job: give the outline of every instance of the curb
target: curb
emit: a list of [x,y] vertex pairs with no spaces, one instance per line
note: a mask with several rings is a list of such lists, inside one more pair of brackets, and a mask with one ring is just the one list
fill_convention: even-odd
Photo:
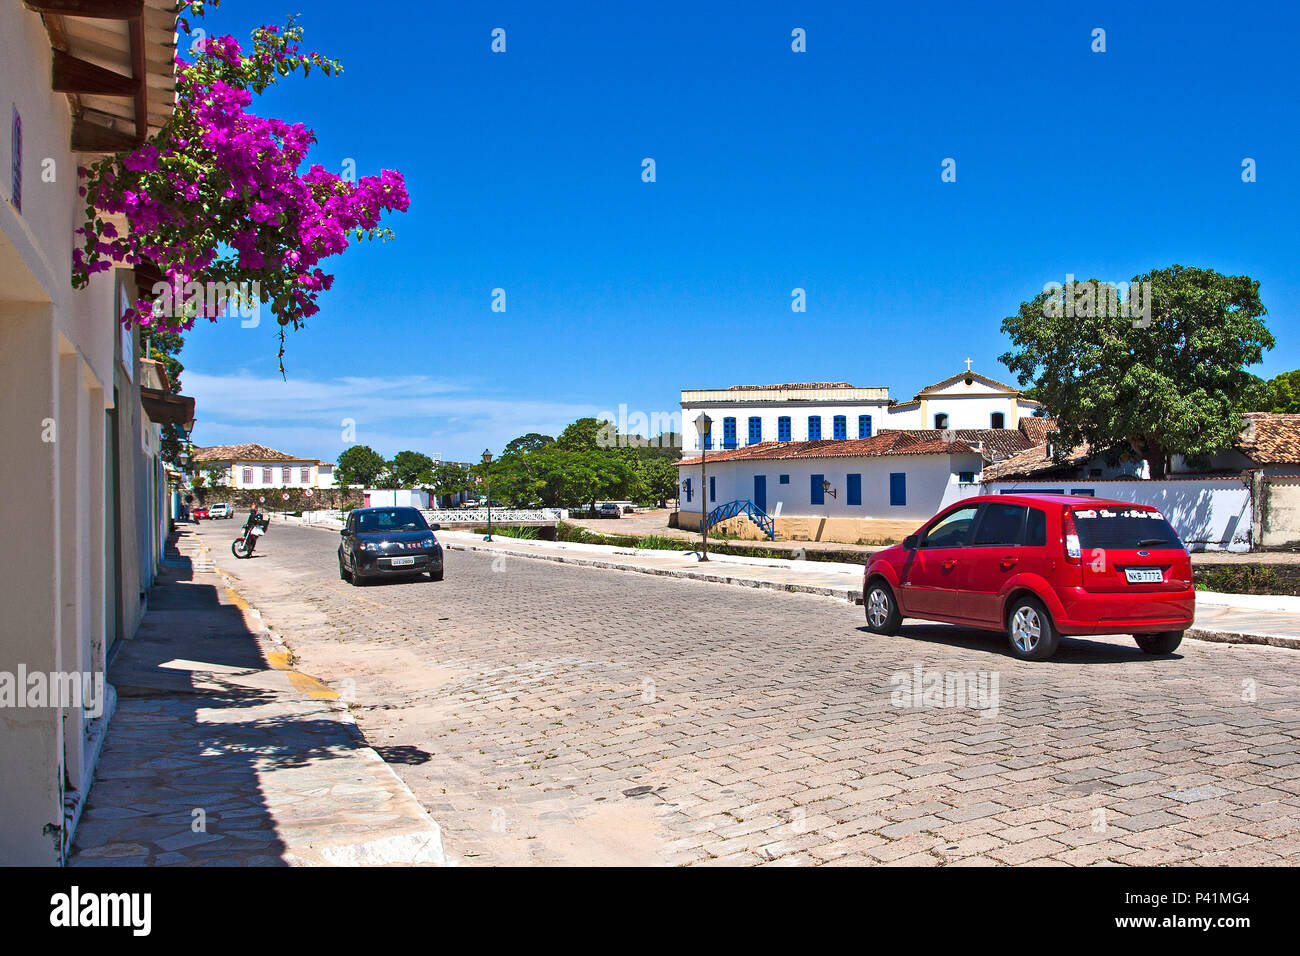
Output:
[[1244,645],[1263,645],[1287,649],[1300,650],[1300,638],[1288,637],[1276,635],[1245,632],[1213,630],[1194,626],[1185,632],[1185,638],[1209,642]]
[[[345,731],[365,753],[366,760],[382,768],[395,784],[397,792],[405,795],[424,817],[429,829],[425,832],[381,836],[353,843],[323,847],[318,852],[328,864],[338,866],[367,866],[429,864],[444,866],[455,865],[446,857],[441,827],[398,774],[366,740],[346,703],[324,682],[300,672],[288,664],[294,657],[292,649],[282,636],[270,628],[260,610],[250,604],[238,590],[230,575],[213,562],[213,571],[224,581],[227,589],[240,600],[261,625],[260,634],[284,650],[283,667],[268,659],[269,669],[287,671],[296,690],[328,707],[337,714]],[[313,865],[313,861],[294,854],[286,847],[285,861],[294,866]],[[315,684],[327,693],[314,690],[306,684]],[[304,681],[293,681],[293,675],[299,675]],[[204,552],[210,551],[206,545],[201,545]]]
[[632,565],[612,561],[494,547],[486,547],[468,543],[444,541],[444,548],[449,550],[472,551],[572,564],[577,566],[642,573],[675,578],[795,593],[804,593],[834,598],[850,603],[861,602],[862,590],[854,588],[838,588],[820,585],[786,584],[743,578],[730,575],[681,569],[670,569]]

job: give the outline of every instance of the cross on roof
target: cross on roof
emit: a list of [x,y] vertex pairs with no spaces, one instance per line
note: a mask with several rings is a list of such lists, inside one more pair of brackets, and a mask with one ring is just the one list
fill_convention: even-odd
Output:
[[971,371],[972,364],[973,360],[970,358],[966,358],[965,362],[967,366],[967,372]]

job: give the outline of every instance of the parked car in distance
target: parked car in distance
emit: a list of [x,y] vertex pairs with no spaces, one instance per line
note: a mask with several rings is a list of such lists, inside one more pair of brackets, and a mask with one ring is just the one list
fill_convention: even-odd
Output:
[[442,581],[444,576],[443,550],[434,533],[441,526],[428,524],[418,509],[408,507],[372,507],[353,509],[340,533],[341,539],[338,549],[339,578],[362,587],[368,580],[393,575],[428,574],[431,581]]
[[622,514],[622,510],[619,505],[612,503],[602,503],[597,510],[597,514],[603,518],[620,518]]
[[207,506],[200,505],[193,508],[190,513],[192,518],[196,521],[210,517],[210,512]]
[[863,593],[868,629],[879,634],[896,634],[903,618],[917,618],[1007,632],[1011,654],[1024,660],[1044,660],[1056,652],[1062,635],[1131,633],[1144,653],[1172,653],[1193,621],[1195,600],[1190,555],[1162,513],[1150,506],[1082,496],[1025,493],[971,497],[946,508],[899,544],[873,554],[865,569]]
[[221,518],[234,518],[234,509],[232,505],[228,503],[218,503],[210,506],[209,511],[210,517],[214,519]]

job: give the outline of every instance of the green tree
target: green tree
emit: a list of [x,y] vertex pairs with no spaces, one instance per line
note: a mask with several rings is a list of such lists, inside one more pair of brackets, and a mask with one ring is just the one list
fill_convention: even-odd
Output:
[[364,487],[373,487],[377,479],[387,471],[387,464],[382,456],[368,446],[356,445],[343,451],[338,457],[335,478],[336,484],[342,488],[352,485],[360,485]]
[[551,436],[533,432],[511,440],[505,447],[502,453],[502,457],[533,452],[556,442]]
[[1263,398],[1260,409],[1281,414],[1291,414],[1300,413],[1300,369],[1278,375],[1263,384]]
[[556,441],[558,448],[567,451],[590,451],[611,448],[616,444],[616,427],[613,423],[591,417],[585,417],[577,420],[566,427]]
[[434,462],[427,454],[407,450],[398,452],[388,464],[388,470],[397,483],[396,487],[412,488],[418,485],[431,483],[433,475]]
[[1098,451],[1126,450],[1147,461],[1151,478],[1164,477],[1172,454],[1203,458],[1231,444],[1244,425],[1241,416],[1255,392],[1246,366],[1258,363],[1275,342],[1261,317],[1267,313],[1259,297],[1259,283],[1247,276],[1225,276],[1211,270],[1176,265],[1133,278],[1134,289],[1149,281],[1150,324],[1095,308],[1090,315],[1067,316],[1049,307],[1052,294],[1045,292],[1020,305],[1018,313],[1004,319],[1001,327],[1014,346],[999,359],[1016,374],[1021,386],[1033,383],[1036,397],[1058,421],[1060,443],[1066,447],[1086,442]]

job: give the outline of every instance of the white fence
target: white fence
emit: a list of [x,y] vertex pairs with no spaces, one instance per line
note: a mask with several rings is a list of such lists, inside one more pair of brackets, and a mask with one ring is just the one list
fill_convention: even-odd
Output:
[[[568,509],[549,508],[533,509],[499,509],[493,508],[491,512],[492,521],[501,523],[518,522],[552,522],[568,519]],[[489,513],[487,508],[469,509],[422,510],[422,514],[429,523],[447,524],[468,523],[487,523]]]
[[985,493],[1046,492],[1089,493],[1095,496],[1154,506],[1162,512],[1187,546],[1193,550],[1246,552],[1251,550],[1252,498],[1249,478],[1188,478],[1161,480],[1102,479],[1061,479],[993,481],[985,484]]

